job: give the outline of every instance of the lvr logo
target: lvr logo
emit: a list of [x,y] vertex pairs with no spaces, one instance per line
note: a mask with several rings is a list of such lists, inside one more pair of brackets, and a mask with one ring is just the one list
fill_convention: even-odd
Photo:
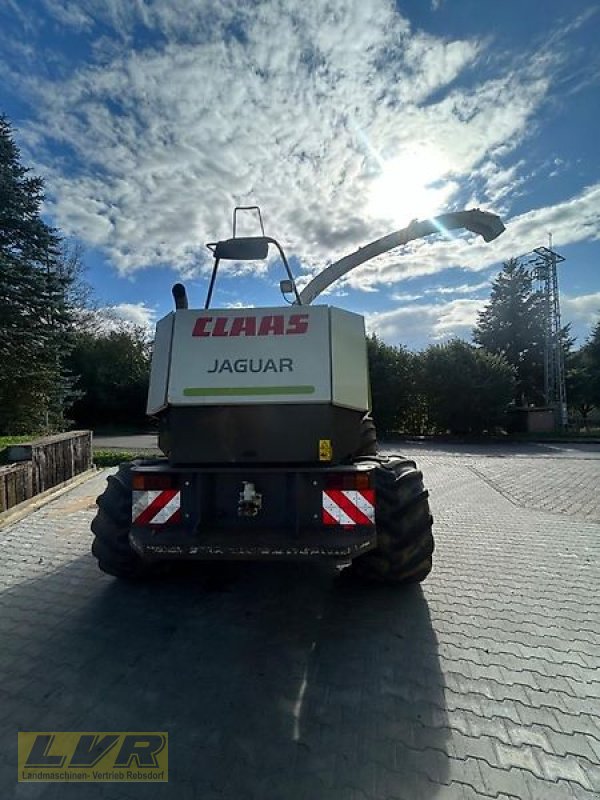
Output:
[[[23,766],[34,768],[89,768],[95,766],[113,750],[117,755],[111,765],[115,768],[143,767],[158,768],[158,755],[166,746],[166,736],[162,734],[109,734],[78,734],[78,740],[70,753],[63,742],[63,747],[56,747],[56,734],[37,734],[26,760]],[[120,741],[120,748],[116,748]]]
[[125,781],[168,782],[168,734],[164,732],[18,732],[18,781]]

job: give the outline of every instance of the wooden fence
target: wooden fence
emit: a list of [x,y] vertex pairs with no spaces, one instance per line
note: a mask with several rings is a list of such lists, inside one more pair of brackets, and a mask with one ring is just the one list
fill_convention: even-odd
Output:
[[9,509],[33,496],[33,475],[32,466],[30,462],[19,464],[13,464],[6,466],[0,466],[0,513]]
[[15,462],[0,468],[0,512],[8,510],[19,503],[67,481],[77,475],[90,469],[92,465],[92,436],[90,431],[76,431],[43,438],[25,444],[15,445],[8,448],[8,461]]

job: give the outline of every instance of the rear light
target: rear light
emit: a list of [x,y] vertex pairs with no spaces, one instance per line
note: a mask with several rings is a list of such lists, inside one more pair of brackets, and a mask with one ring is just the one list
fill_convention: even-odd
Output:
[[349,490],[362,491],[373,488],[373,484],[371,476],[372,471],[328,474],[325,481],[325,485],[327,489]]
[[134,472],[132,478],[132,486],[133,490],[142,491],[151,491],[173,489],[179,488],[180,481],[180,477],[178,473]]

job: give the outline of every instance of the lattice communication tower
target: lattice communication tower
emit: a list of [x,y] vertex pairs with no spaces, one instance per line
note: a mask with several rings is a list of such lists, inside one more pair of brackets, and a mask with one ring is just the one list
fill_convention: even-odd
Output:
[[564,351],[561,340],[561,321],[557,266],[566,259],[552,249],[552,240],[550,236],[550,247],[538,247],[532,253],[536,256],[529,262],[533,268],[533,275],[544,298],[544,327],[545,331],[544,354],[544,390],[546,404],[555,409],[558,425],[564,428],[567,424],[567,405],[564,360]]

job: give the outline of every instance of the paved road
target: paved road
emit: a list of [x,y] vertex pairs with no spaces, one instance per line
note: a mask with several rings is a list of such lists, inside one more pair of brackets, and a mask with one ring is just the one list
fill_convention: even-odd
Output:
[[127,450],[135,452],[142,450],[154,450],[158,449],[157,434],[137,434],[139,435],[121,436],[102,436],[94,435],[93,440],[94,447],[98,449],[104,449]]
[[[422,588],[370,590],[344,585],[328,569],[299,565],[241,565],[220,574],[189,572],[151,586],[124,586],[97,571],[89,549],[93,499],[105,480],[102,474],[0,533],[0,797],[5,798],[176,798],[206,800],[470,800],[474,798],[522,798],[526,800],[592,800],[600,795],[600,458],[566,455],[447,452],[418,445],[419,460],[431,489],[438,546],[434,571]],[[170,737],[171,782],[150,787],[131,784],[81,785],[16,785],[16,730],[168,730]]]

